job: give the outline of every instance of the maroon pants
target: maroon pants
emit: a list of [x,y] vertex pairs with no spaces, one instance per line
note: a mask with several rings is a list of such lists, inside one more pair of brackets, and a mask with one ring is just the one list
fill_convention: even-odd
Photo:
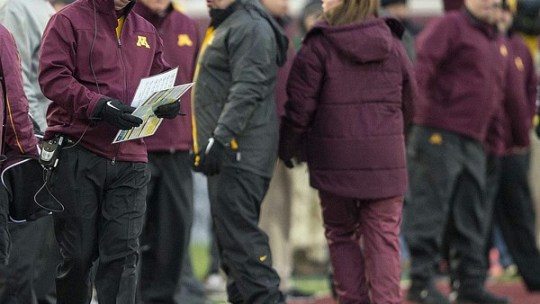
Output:
[[375,199],[365,200],[342,197],[328,193],[320,192],[321,203],[326,236],[329,247],[331,260],[334,271],[334,278],[339,304],[361,304],[365,303],[376,304],[388,304],[401,303],[400,280],[400,263],[399,238],[403,197],[401,196],[383,199]]

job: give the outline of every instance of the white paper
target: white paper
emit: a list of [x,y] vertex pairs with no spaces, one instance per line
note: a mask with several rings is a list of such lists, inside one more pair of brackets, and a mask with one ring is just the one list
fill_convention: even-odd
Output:
[[136,108],[143,102],[147,100],[150,96],[156,92],[172,88],[175,83],[178,71],[178,67],[159,74],[141,79],[132,102],[131,105]]
[[112,144],[124,141],[146,137],[155,134],[163,119],[159,118],[154,114],[154,110],[161,105],[175,102],[181,98],[193,85],[193,83],[187,83],[153,93],[143,102],[138,106],[132,114],[142,119],[143,121],[139,127],[132,128],[128,130],[119,130]]

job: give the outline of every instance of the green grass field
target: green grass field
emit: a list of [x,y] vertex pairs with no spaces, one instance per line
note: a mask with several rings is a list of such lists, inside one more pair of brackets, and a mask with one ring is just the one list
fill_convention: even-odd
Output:
[[[330,294],[330,289],[328,279],[325,275],[319,276],[311,276],[293,277],[293,283],[295,288],[301,291],[318,295],[326,295]],[[195,243],[190,245],[190,251],[193,264],[193,270],[195,275],[199,280],[203,281],[209,265],[209,248],[207,244],[200,244]]]

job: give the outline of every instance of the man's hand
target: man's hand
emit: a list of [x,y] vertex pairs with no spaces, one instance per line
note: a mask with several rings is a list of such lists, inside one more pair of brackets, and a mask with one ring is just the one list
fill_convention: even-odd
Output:
[[213,138],[210,138],[206,146],[199,155],[199,163],[195,170],[204,174],[208,176],[219,174],[223,161],[226,155],[226,149],[223,144]]
[[172,103],[161,105],[154,110],[154,113],[158,118],[173,119],[178,115],[179,115],[180,107],[180,100],[178,100]]
[[136,108],[124,104],[120,101],[115,99],[109,98],[101,98],[98,102],[94,110],[92,117],[94,119],[100,119],[120,129],[125,130],[130,129],[134,127],[138,127],[143,121],[142,119],[131,114]]

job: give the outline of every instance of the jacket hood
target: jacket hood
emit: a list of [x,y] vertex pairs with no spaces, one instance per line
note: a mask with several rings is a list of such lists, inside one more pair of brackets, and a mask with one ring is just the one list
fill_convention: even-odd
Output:
[[363,63],[384,60],[389,57],[392,48],[394,36],[400,38],[403,33],[403,27],[397,19],[389,18],[374,18],[361,23],[341,26],[331,26],[325,21],[320,22],[306,35],[306,40],[315,34],[320,33],[327,38],[331,45],[337,48],[339,52],[352,59]]
[[279,66],[283,66],[287,60],[287,52],[289,45],[289,40],[284,31],[281,25],[270,15],[266,11],[260,4],[259,0],[237,0],[247,9],[255,12],[268,21],[272,28],[276,39],[278,50],[276,62]]

